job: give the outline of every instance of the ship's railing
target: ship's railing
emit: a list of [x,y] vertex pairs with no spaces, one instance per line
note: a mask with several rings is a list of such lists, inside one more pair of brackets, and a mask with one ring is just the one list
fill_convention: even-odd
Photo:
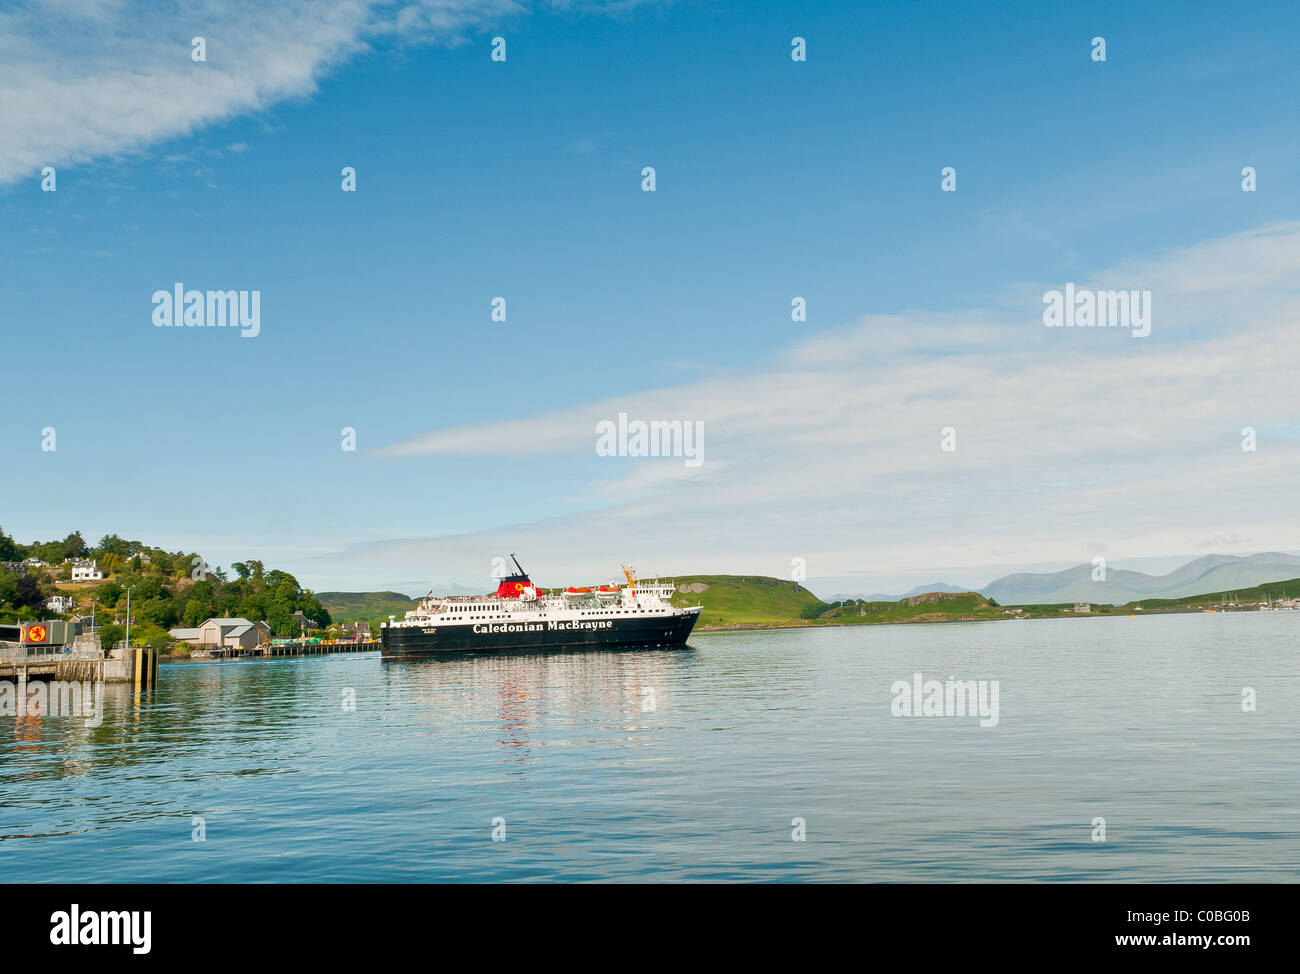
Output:
[[445,612],[450,608],[471,604],[482,604],[489,611],[541,611],[548,605],[561,605],[589,600],[601,603],[626,598],[631,591],[640,596],[649,596],[668,602],[676,591],[675,581],[656,581],[639,580],[631,585],[619,587],[613,591],[601,591],[599,586],[592,586],[590,591],[585,593],[571,593],[562,589],[551,591],[538,589],[538,598],[534,600],[501,599],[493,595],[453,595],[428,598],[420,601],[416,610],[408,611],[404,621],[412,622]]

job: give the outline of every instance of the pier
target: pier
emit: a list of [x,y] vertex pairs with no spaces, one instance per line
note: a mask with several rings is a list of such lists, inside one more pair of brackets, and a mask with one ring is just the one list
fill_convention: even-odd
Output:
[[105,677],[105,661],[102,657],[92,658],[71,658],[64,654],[37,656],[14,660],[0,659],[0,680],[14,680],[25,682],[31,679],[47,679],[57,681],[103,681]]
[[266,643],[259,646],[238,648],[232,647],[208,650],[207,659],[263,659],[377,652],[380,648],[379,640],[346,640],[299,639]]
[[159,654],[149,647],[128,647],[120,645],[107,653],[85,650],[28,654],[23,647],[5,647],[0,650],[0,680],[14,680],[24,684],[30,680],[113,682],[131,682],[139,689],[152,689],[156,686]]

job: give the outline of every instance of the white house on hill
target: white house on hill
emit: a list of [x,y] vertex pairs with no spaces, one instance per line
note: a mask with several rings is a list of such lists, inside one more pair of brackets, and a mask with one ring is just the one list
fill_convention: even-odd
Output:
[[74,564],[71,569],[71,580],[75,582],[82,581],[93,581],[102,580],[104,577],[103,573],[97,567],[97,562],[93,560],[89,562],[79,562]]

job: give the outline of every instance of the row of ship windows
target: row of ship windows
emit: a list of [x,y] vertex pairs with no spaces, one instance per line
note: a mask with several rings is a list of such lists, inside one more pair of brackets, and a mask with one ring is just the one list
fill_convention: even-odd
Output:
[[[466,605],[464,606],[450,606],[449,611],[454,613],[465,612],[485,612],[492,611],[500,606],[480,605]],[[604,609],[600,610],[584,611],[580,614],[589,615],[613,612],[624,612],[629,610],[619,610]]]
[[[496,619],[507,619],[512,617],[504,614],[498,615],[478,615],[464,616],[465,620]],[[631,614],[632,610],[609,610],[605,612],[583,612],[579,614],[584,616],[593,615]],[[645,610],[646,612],[661,614],[668,610]],[[544,613],[538,616],[538,618],[544,619],[548,616]]]

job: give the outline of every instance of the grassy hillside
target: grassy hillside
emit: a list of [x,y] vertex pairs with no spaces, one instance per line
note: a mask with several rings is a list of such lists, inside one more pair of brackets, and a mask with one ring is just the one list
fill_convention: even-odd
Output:
[[[1225,591],[1175,598],[1143,598],[1117,606],[1093,603],[1089,615],[1130,615],[1143,613],[1178,612],[1225,608],[1236,602],[1238,609],[1256,610],[1258,602],[1271,602],[1285,598],[1294,599],[1300,596],[1300,578],[1297,578]],[[1024,605],[1022,613],[1028,618],[1047,618],[1070,615],[1073,603],[1055,603]]]
[[931,592],[903,599],[896,602],[852,602],[836,607],[832,607],[818,617],[819,622],[833,622],[843,624],[880,624],[887,623],[965,621],[1005,618],[1004,610],[980,594],[972,592],[951,593],[945,592]]
[[734,626],[798,626],[882,624],[886,623],[964,621],[1006,617],[1002,609],[977,593],[927,593],[892,602],[851,601],[824,603],[811,592],[794,582],[759,576],[700,575],[676,578],[678,589],[671,602],[678,606],[701,604],[705,607],[699,625],[700,629]]
[[329,612],[335,622],[375,622],[386,619],[391,615],[401,618],[416,605],[416,600],[397,592],[334,592],[318,593],[316,597]]
[[1174,599],[1145,599],[1130,603],[1125,608],[1141,605],[1147,611],[1167,608],[1217,608],[1228,603],[1253,603],[1278,600],[1283,598],[1294,599],[1300,596],[1300,578],[1266,583],[1254,586]]
[[806,624],[805,615],[824,609],[825,605],[812,593],[795,582],[760,576],[697,575],[677,577],[677,589],[671,601],[676,606],[703,605],[704,609],[699,624],[701,628],[734,625],[779,624]]
[[1267,602],[1280,598],[1300,598],[1300,579],[1288,579],[1284,581],[1268,581],[1261,585],[1254,585],[1241,589],[1233,589],[1228,592],[1213,592],[1205,596],[1189,596],[1182,598],[1149,598],[1141,600],[1140,605],[1172,605],[1218,607],[1219,603],[1232,602]]

